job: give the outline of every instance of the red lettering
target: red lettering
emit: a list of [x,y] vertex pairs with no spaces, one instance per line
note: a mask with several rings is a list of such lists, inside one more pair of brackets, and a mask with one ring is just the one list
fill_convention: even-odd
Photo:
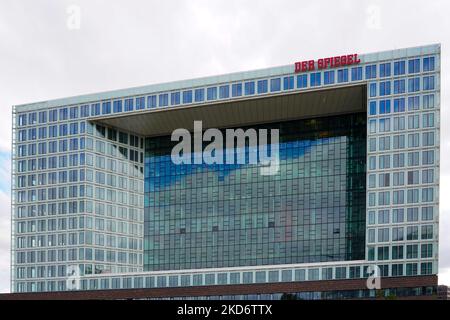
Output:
[[339,56],[338,56],[334,58],[334,65],[335,67],[339,67],[341,65],[340,58]]
[[358,58],[358,54],[350,54],[348,55],[338,56],[326,58],[318,59],[317,62],[313,60],[303,61],[295,63],[295,73],[303,72],[312,71],[316,69],[316,63],[318,69],[324,69],[337,67],[356,64],[358,64],[362,61]]
[[302,72],[306,72],[307,70],[307,61],[303,61],[302,64],[301,70]]
[[311,71],[315,70],[315,64],[314,60],[310,60],[309,63],[309,71]]
[[358,54],[354,54],[354,58],[355,64],[359,64],[360,63],[360,59],[358,59]]
[[323,69],[324,67],[324,59],[320,59],[317,61],[318,69]]
[[300,62],[296,62],[295,65],[295,73],[297,73],[301,71],[301,64]]
[[347,59],[346,58],[348,57],[344,56],[341,56],[340,60],[341,58],[341,65],[343,66],[347,65]]
[[347,55],[347,64],[350,65],[354,64],[353,57],[353,55]]

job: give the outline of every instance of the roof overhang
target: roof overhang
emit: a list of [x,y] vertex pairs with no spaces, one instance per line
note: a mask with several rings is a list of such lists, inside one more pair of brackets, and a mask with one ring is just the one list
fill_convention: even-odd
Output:
[[300,93],[283,93],[261,97],[245,98],[229,101],[218,101],[194,105],[160,108],[130,112],[117,115],[102,116],[91,119],[92,121],[142,136],[159,136],[170,135],[174,129],[181,128],[192,130],[194,121],[201,120],[203,128],[225,128],[249,126],[255,124],[275,122],[361,112],[366,112],[366,85],[357,85],[317,90],[304,91]]

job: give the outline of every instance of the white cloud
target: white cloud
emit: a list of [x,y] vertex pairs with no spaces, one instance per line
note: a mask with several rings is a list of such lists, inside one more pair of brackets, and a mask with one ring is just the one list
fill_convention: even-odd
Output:
[[[264,67],[288,64],[301,59],[356,52],[362,53],[442,42],[442,88],[449,87],[450,71],[449,59],[450,35],[450,20],[446,16],[450,8],[450,2],[445,0],[428,1],[425,6],[422,0],[408,1],[408,5],[400,1],[377,1],[343,0],[338,7],[334,1],[299,1],[239,0],[129,1],[43,0],[38,1],[0,1],[0,104],[3,115],[0,119],[0,152],[10,152],[12,105],[86,93]],[[443,108],[441,120],[442,134],[441,167],[442,178],[441,199],[442,203],[441,222],[441,249],[440,256],[442,269],[450,267],[450,254],[445,230],[450,226],[450,203],[446,196],[450,191],[450,176],[449,145],[450,130],[448,108]],[[6,288],[9,256],[9,204],[5,192],[0,195],[0,288]],[[79,30],[68,30],[66,8],[73,4],[81,7],[81,24]],[[379,7],[380,28],[367,28],[367,11],[370,6]],[[0,171],[0,179],[8,179],[9,161],[2,159]],[[443,90],[441,106],[445,106],[449,100],[449,90]]]

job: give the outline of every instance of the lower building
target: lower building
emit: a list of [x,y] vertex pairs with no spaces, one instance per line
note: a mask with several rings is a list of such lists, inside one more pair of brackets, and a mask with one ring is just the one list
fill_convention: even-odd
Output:
[[300,299],[414,297],[436,297],[437,290],[438,256],[440,118],[440,44],[361,55],[353,54],[300,62],[286,66],[41,102],[13,107],[12,242],[11,291],[30,298],[29,292],[41,297],[166,298],[225,298]]

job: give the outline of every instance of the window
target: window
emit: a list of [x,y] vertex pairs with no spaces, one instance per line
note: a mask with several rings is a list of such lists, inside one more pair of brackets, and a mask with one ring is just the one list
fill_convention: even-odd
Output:
[[171,105],[179,105],[181,102],[180,92],[172,92],[171,95]]
[[188,91],[183,91],[182,97],[183,101],[183,104],[192,103],[192,90],[186,90]]
[[380,77],[389,77],[391,74],[391,63],[383,63],[382,65],[381,63],[379,67],[380,71]]
[[423,128],[430,128],[434,127],[434,113],[429,113],[427,114],[423,114],[423,119],[422,117],[423,123]]
[[134,102],[132,98],[128,99],[125,99],[124,106],[124,110],[125,112],[129,111],[133,111],[134,109]]
[[366,79],[373,79],[377,77],[376,70],[376,65],[367,65],[365,69],[366,75]]
[[384,192],[379,192],[378,197],[378,205],[382,206],[391,204],[390,203],[390,192],[388,191]]
[[402,227],[394,227],[392,230],[392,241],[396,242],[397,241],[403,241],[404,239],[404,228]]
[[408,129],[418,129],[419,127],[419,115],[411,115],[413,116],[408,116]]
[[232,87],[232,96],[234,97],[238,97],[242,96],[242,84],[240,83],[236,84],[233,84]]
[[405,80],[403,79],[399,80],[395,80],[394,83],[394,94],[400,94],[405,93]]
[[337,78],[338,83],[348,82],[348,69],[340,69],[342,70],[338,70],[337,75],[338,73],[338,80]]
[[392,249],[392,259],[395,260],[403,259],[404,257],[404,246],[393,246]]
[[221,99],[225,99],[229,98],[230,93],[229,92],[229,85],[223,85],[219,87],[219,98]]
[[217,87],[209,87],[211,88],[207,88],[207,100],[209,101],[218,99],[217,98]]
[[391,82],[389,81],[383,81],[385,82],[380,82],[380,96],[387,96],[391,94]]
[[281,90],[281,80],[280,78],[270,79],[270,91],[273,92],[277,92]]
[[422,220],[425,221],[429,221],[433,220],[433,207],[423,207],[422,210]]
[[421,258],[432,258],[433,256],[433,245],[431,244],[422,244],[421,247]]
[[423,71],[426,72],[430,71],[434,71],[435,67],[435,58],[433,57],[428,57],[423,59]]
[[422,164],[425,165],[430,165],[434,164],[434,151],[430,150],[432,151],[426,151],[422,152]]
[[268,80],[259,80],[258,82],[257,80],[257,84],[258,94],[268,93]]
[[145,109],[145,97],[137,97],[136,100],[136,110],[141,110]]
[[408,92],[416,92],[420,90],[420,78],[416,77],[418,78],[414,78],[408,79]]
[[394,99],[394,112],[396,113],[400,112],[404,112],[405,110],[405,98],[398,98]]
[[[96,103],[91,105],[91,116],[96,116],[100,115],[100,103]],[[61,118],[61,114],[60,112],[60,116]]]
[[204,89],[203,88],[201,89],[195,89],[195,102],[203,102],[205,99],[204,93]]
[[355,67],[351,69],[351,80],[354,81],[358,81],[362,80],[362,67]]
[[147,108],[156,108],[157,106],[157,96],[155,95],[151,95],[153,96],[148,96],[147,99]]
[[425,109],[429,109],[434,108],[434,94],[423,95],[423,108]]
[[113,112],[115,113],[122,112],[122,100],[115,100],[117,101],[113,101]]
[[408,61],[408,72],[409,74],[416,73],[420,72],[420,59],[413,59]]
[[377,93],[377,88],[376,83],[371,83],[369,86],[369,96],[372,97],[376,97]]
[[254,95],[255,93],[255,83],[253,82],[246,82],[245,85],[245,93],[246,97],[248,95]]
[[311,73],[310,76],[310,86],[312,87],[316,86],[320,86],[321,84],[321,73],[319,72],[315,73]]
[[420,103],[419,96],[411,96],[413,97],[408,97],[408,111],[419,110],[420,107]]
[[81,109],[80,112],[80,117],[84,118],[89,116],[89,105],[83,105],[79,108]]
[[381,100],[379,103],[379,109],[380,109],[379,113],[382,114],[386,114],[391,112],[391,100]]
[[[71,119],[77,119],[78,117],[78,109],[79,111],[78,107],[71,107],[69,112],[70,118]],[[44,122],[42,122],[41,121],[41,114],[45,115],[46,117],[46,112],[40,112],[39,115],[39,122],[42,123]],[[45,122],[47,121],[43,121]]]
[[160,94],[159,97],[159,107],[164,107],[168,106],[169,99],[168,94]]
[[286,90],[290,90],[294,89],[294,76],[283,77],[283,89]]
[[394,62],[394,76],[401,75],[405,74],[405,61],[398,61]]
[[433,226],[431,225],[426,225],[421,227],[421,239],[424,240],[432,240],[433,238]]
[[305,74],[301,75],[298,75],[297,78],[297,88],[306,88],[307,86],[307,75]]
[[418,245],[408,245],[406,246],[407,250],[406,258],[409,259],[414,259],[418,258]]
[[110,114],[111,112],[111,102],[103,102],[102,105],[102,114]]
[[375,115],[377,114],[376,107],[376,101],[370,101],[369,106],[369,114],[371,115]]
[[423,78],[423,90],[434,90],[435,88],[435,80],[434,82],[435,77],[433,76],[427,76]]
[[404,220],[404,209],[393,209],[393,223],[402,223]]
[[335,81],[335,72],[333,71],[325,71],[324,74],[324,85],[333,84]]
[[385,132],[389,132],[390,130],[390,118],[381,118],[383,119],[379,119],[379,131],[380,133]]

